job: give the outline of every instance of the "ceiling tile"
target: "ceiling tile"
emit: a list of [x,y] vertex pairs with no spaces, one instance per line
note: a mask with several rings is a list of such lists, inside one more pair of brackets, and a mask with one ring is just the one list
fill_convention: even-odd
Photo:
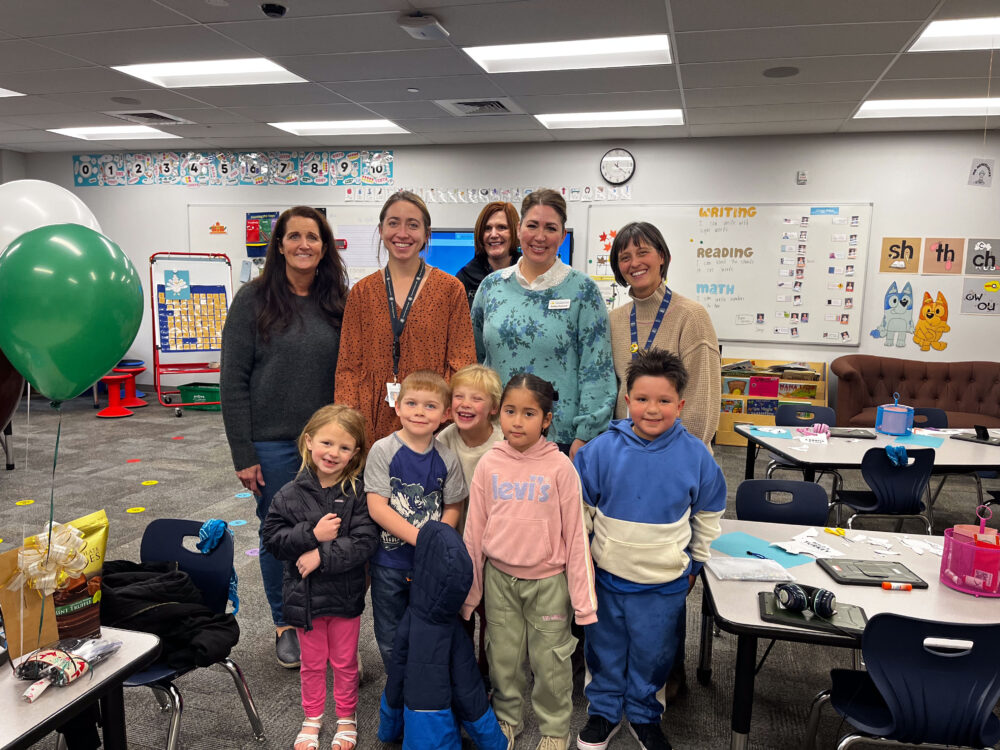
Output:
[[43,40],[46,47],[105,66],[193,60],[246,58],[256,56],[251,50],[212,31],[207,27],[195,25],[167,27],[50,37]]
[[300,76],[317,82],[360,81],[380,79],[398,79],[402,73],[408,76],[433,77],[481,73],[481,69],[465,54],[452,47],[390,52],[339,54],[326,54],[290,57],[276,57],[274,61]]
[[[687,136],[688,130],[686,126],[656,126],[652,127],[607,128],[589,129],[564,129],[549,131],[557,141],[575,141],[598,140],[622,141],[655,139],[680,138]],[[595,154],[595,171],[598,166]]]
[[945,0],[942,7],[935,16],[935,20],[940,19],[954,19],[971,18],[992,17],[998,15],[998,10],[996,0]]
[[[503,96],[503,91],[485,74],[479,75],[461,75],[440,77],[407,78],[351,82],[329,82],[328,87],[347,98],[360,103],[379,102],[407,102],[421,100],[492,97]],[[419,88],[417,93],[408,93],[407,88]]]
[[[130,90],[113,90],[102,92],[72,93],[55,93],[44,96],[47,100],[84,108],[96,109],[104,111],[112,110],[116,111],[127,110],[150,109],[164,110],[175,107],[188,108],[200,104],[182,93],[160,88],[154,89]],[[123,104],[112,101],[112,97],[120,97],[138,100],[139,104]]]
[[[867,98],[872,99],[907,99],[940,98],[986,97],[988,89],[988,80],[984,78],[943,78],[926,80],[882,80]],[[996,96],[999,85],[995,83],[991,88],[991,96]]]
[[729,137],[775,135],[835,132],[844,121],[843,119],[828,119],[826,120],[782,122],[747,123],[718,123],[698,125],[692,125],[690,129],[692,137]]
[[311,83],[296,83],[294,84],[280,84],[241,86],[202,87],[184,89],[184,94],[196,102],[219,107],[236,107],[306,105],[343,103],[347,100],[319,85]]
[[89,32],[140,29],[186,23],[186,19],[158,3],[145,0],[102,0],[98,3],[75,0],[45,0],[44,5],[28,2],[11,2],[3,4],[3,24],[6,31],[21,37],[46,37],[63,34],[84,34]]
[[167,132],[187,138],[240,137],[251,137],[255,136],[268,137],[273,137],[281,132],[272,127],[262,123],[241,123],[239,124],[211,125],[187,125],[165,126],[161,129]]
[[421,133],[481,132],[523,130],[539,130],[544,128],[534,117],[526,115],[490,115],[486,116],[452,117],[433,119],[402,119],[395,121],[398,125],[412,132]]
[[693,32],[677,34],[677,61],[681,63],[718,62],[729,60],[757,60],[765,58],[815,57],[841,55],[895,54],[903,50],[920,27],[919,23],[882,23],[878,24],[843,24],[813,27],[733,30],[729,31]]
[[686,121],[693,125],[716,123],[740,123],[779,122],[802,120],[844,118],[852,114],[855,105],[851,102],[828,102],[822,103],[726,107],[687,108]]
[[446,114],[445,110],[430,101],[417,101],[415,102],[394,102],[368,103],[363,106],[382,117],[393,120],[409,118],[439,118]]
[[510,95],[553,95],[665,90],[677,90],[677,71],[673,65],[623,68],[499,74],[490,76],[500,88]]
[[[911,53],[900,56],[884,77],[891,79],[950,78],[986,77],[990,72],[990,50],[970,50],[968,51]],[[995,61],[1000,69],[1000,61]],[[1000,73],[998,69],[995,74]]]
[[690,107],[735,106],[837,101],[859,101],[871,87],[871,82],[851,82],[845,83],[805,84],[795,85],[791,84],[756,86],[746,86],[694,89],[686,89],[685,94],[685,104]]
[[545,114],[579,112],[618,111],[675,108],[681,107],[681,97],[679,91],[646,91],[642,92],[593,94],[584,94],[532,96],[517,96],[515,102],[531,114]]
[[267,20],[211,25],[213,30],[266,56],[323,54],[333,52],[345,53],[419,49],[428,49],[448,46],[447,40],[421,40],[413,38],[396,23],[399,13],[374,13],[360,15],[332,16],[296,19],[282,19],[278,25],[272,20]]
[[423,145],[430,142],[425,136],[416,134],[388,134],[376,136],[368,135],[344,136],[313,136],[310,141],[321,147],[333,150],[341,150],[347,148],[379,149],[391,146],[404,145]]
[[260,4],[256,2],[231,2],[226,5],[210,5],[203,0],[158,0],[159,3],[175,10],[179,13],[203,23],[211,23],[266,19],[270,23],[276,24],[275,33],[284,29],[278,25],[293,19],[317,16],[340,15],[351,13],[390,11],[412,12],[412,5],[406,0],[337,0],[335,4],[329,0],[296,0],[284,3],[287,9],[286,15],[280,19],[267,18],[260,9]]
[[119,119],[100,113],[77,111],[72,112],[49,114],[3,115],[3,119],[8,122],[18,123],[27,128],[49,129],[73,127],[120,126],[130,124]]
[[24,130],[24,126],[14,123],[7,123],[0,119],[0,132],[5,131],[11,131]]
[[[7,144],[42,143],[63,143],[67,142],[67,137],[57,134],[51,133],[45,130],[32,129],[28,130],[8,131],[0,132],[0,145]],[[81,145],[78,147],[85,150],[85,142],[78,139],[70,139]]]
[[27,115],[74,112],[80,112],[80,108],[70,105],[49,100],[39,96],[26,96],[24,97],[10,97],[0,98],[0,118],[5,118],[9,115]]
[[317,145],[310,139],[305,139],[289,134],[282,135],[280,131],[275,131],[278,135],[267,137],[227,137],[223,135],[204,140],[214,147],[225,148],[254,149],[308,149]]
[[[690,88],[709,88],[721,86],[761,85],[764,81],[776,85],[787,85],[807,83],[859,81],[875,81],[893,60],[893,55],[857,55],[848,56],[778,59],[765,59],[750,61],[712,62],[680,65],[683,86]],[[793,78],[779,79],[769,79],[762,76],[764,70],[778,66],[791,66],[800,68],[800,73]]]
[[234,111],[211,107],[193,109],[179,108],[169,110],[168,113],[197,124],[211,124],[244,123],[253,122],[252,118],[247,117]]
[[[982,134],[984,126],[984,117],[925,117],[923,118],[875,118],[853,119],[846,122],[842,128],[842,132],[888,132],[968,130]],[[988,129],[993,130],[1000,129],[1000,118],[992,118],[988,124]],[[961,183],[964,184],[964,176]]]
[[353,119],[376,119],[376,115],[359,105],[348,103],[315,106],[291,106],[239,107],[227,108],[230,112],[243,116],[256,122],[302,122],[324,120]]
[[90,63],[49,49],[33,42],[17,39],[6,41],[0,41],[0,71],[6,73],[22,71],[61,69],[79,67],[88,67]]
[[475,132],[454,132],[445,134],[437,133],[430,133],[425,136],[430,142],[438,144],[479,143],[502,143],[525,142],[550,142],[556,140],[549,131],[495,131],[479,133]]
[[134,89],[138,79],[131,77],[110,69],[99,67],[89,67],[61,70],[46,70],[9,73],[0,73],[0,86],[28,94],[45,94],[102,91],[110,91]]
[[698,0],[698,2],[672,2],[671,9],[675,30],[680,32],[705,30],[801,26],[850,22],[921,21],[933,12],[938,0],[842,0],[835,2],[803,2],[799,0],[769,0],[763,3],[737,2],[730,0]]

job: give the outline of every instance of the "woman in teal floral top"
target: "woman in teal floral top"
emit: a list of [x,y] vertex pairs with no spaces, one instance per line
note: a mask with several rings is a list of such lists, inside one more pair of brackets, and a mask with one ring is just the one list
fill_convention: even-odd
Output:
[[559,393],[549,437],[572,457],[579,447],[605,430],[613,413],[617,387],[610,351],[608,315],[598,287],[589,277],[558,260],[558,249],[565,236],[566,202],[555,190],[543,189],[531,193],[523,200],[519,236],[523,256],[515,265],[486,276],[478,290],[471,310],[478,357],[482,363],[496,370],[504,382],[517,372],[528,371],[551,382]]

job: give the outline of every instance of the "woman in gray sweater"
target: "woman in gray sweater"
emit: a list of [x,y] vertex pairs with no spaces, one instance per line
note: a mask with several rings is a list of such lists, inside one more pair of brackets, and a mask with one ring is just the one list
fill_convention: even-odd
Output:
[[[335,247],[333,234],[324,216],[311,207],[297,206],[282,213],[274,227],[261,276],[243,286],[234,297],[223,332],[220,386],[223,418],[236,473],[244,487],[255,495],[258,519],[263,523],[275,493],[296,476],[301,460],[295,442],[308,419],[317,409],[333,401],[341,323],[348,289],[345,266]],[[286,623],[282,610],[282,565],[261,544],[259,558],[265,590],[276,629],[277,662],[288,668],[299,667],[299,649],[295,630]]]

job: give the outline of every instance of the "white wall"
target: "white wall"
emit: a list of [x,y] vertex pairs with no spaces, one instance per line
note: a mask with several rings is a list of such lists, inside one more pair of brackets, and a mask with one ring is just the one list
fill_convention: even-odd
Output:
[[25,155],[21,153],[8,150],[0,150],[0,183],[23,179],[26,177],[26,162]]
[[[625,145],[636,156],[637,170],[631,183],[634,203],[777,203],[872,202],[874,207],[861,344],[856,348],[726,343],[724,356],[826,360],[855,352],[946,361],[1000,359],[996,317],[959,315],[962,277],[911,277],[916,292],[941,290],[949,300],[951,315],[947,350],[924,354],[911,341],[903,348],[888,348],[865,333],[880,323],[884,290],[897,276],[877,273],[882,236],[1000,237],[999,184],[989,189],[967,187],[967,174],[973,157],[999,157],[995,134],[985,146],[981,132],[632,141],[478,145],[394,148],[396,185],[448,188],[483,186],[564,186],[601,184],[597,164],[610,145]],[[337,204],[343,204],[343,188],[287,187],[217,187],[150,186],[73,189],[70,154],[35,154],[27,156],[27,177],[51,181],[74,191],[93,211],[106,233],[128,253],[146,284],[149,254],[158,251],[188,251],[187,204],[293,204],[328,205],[334,218]],[[476,205],[431,204],[432,217],[437,226],[472,226],[479,209]],[[149,309],[129,356],[152,361],[150,313]],[[587,204],[569,203],[569,223],[582,241],[587,221]],[[796,170],[808,170],[809,185],[795,185]],[[582,270],[586,253],[578,243],[574,263]],[[240,259],[234,258],[234,270],[238,273]]]

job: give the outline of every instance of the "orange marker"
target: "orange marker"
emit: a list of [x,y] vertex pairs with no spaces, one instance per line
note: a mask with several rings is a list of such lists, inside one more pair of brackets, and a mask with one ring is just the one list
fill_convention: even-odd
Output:
[[904,591],[912,591],[912,585],[908,583],[895,583],[886,581],[881,584],[883,590]]

